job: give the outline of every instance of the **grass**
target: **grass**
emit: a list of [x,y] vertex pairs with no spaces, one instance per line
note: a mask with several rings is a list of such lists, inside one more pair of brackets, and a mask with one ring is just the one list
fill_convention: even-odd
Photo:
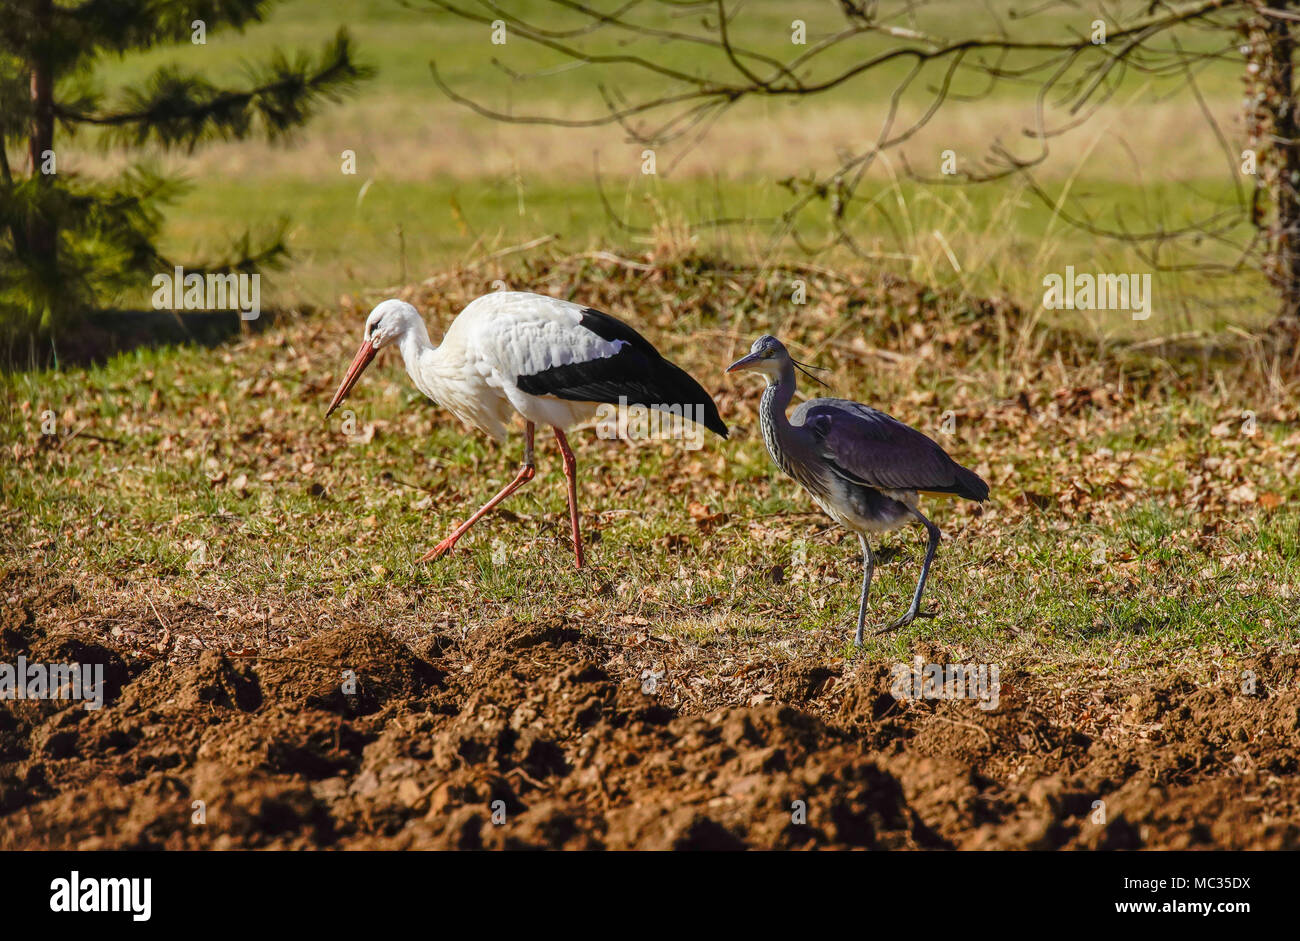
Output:
[[[669,441],[630,445],[577,435],[590,569],[572,570],[559,459],[549,439],[541,446],[539,477],[437,565],[416,567],[412,561],[514,473],[518,442],[503,450],[462,429],[413,391],[393,357],[374,367],[348,401],[359,435],[320,418],[336,377],[353,349],[359,317],[288,319],[225,348],[135,351],[94,369],[9,375],[0,426],[7,451],[0,533],[5,564],[73,581],[83,600],[72,616],[105,629],[120,612],[158,610],[175,655],[186,655],[190,636],[207,646],[262,646],[262,624],[280,622],[293,638],[340,620],[470,629],[508,614],[529,620],[562,611],[593,630],[671,638],[714,667],[737,658],[848,654],[860,572],[856,542],[819,514],[799,489],[772,469],[756,430],[757,387],[721,378],[720,368],[775,316],[793,270],[748,271],[691,255],[659,259],[650,275],[599,259],[555,259],[448,272],[413,296],[442,325],[487,276],[522,279],[630,316],[717,394],[734,436],[692,453]],[[969,343],[986,349],[995,311],[976,317],[960,294],[805,274],[814,303],[786,328],[796,349],[833,367],[836,393],[879,404],[931,434],[991,482],[994,497],[982,513],[967,503],[930,504],[946,535],[926,597],[940,617],[869,641],[866,655],[901,658],[925,642],[981,660],[1022,659],[1041,672],[1134,674],[1158,667],[1203,672],[1265,646],[1295,642],[1295,588],[1300,567],[1300,484],[1289,471],[1295,451],[1296,389],[1270,387],[1248,363],[1210,383],[1161,359],[1107,353],[1055,331],[1002,359],[966,356]],[[919,568],[923,538],[906,530],[886,537],[871,601],[873,621],[884,622],[904,609]],[[838,343],[849,309],[867,347]],[[186,604],[216,613],[223,626],[186,622]],[[1259,415],[1255,435],[1239,433],[1236,419],[1246,407]],[[947,410],[959,415],[955,438],[937,432]],[[57,415],[56,436],[40,433],[45,411]]]
[[[261,180],[233,191],[198,187],[178,204],[177,222],[169,229],[169,249],[219,253],[225,246],[210,233],[273,228],[278,218],[291,213],[295,261],[287,270],[264,275],[264,294],[283,301],[287,296],[317,307],[333,307],[340,294],[375,296],[383,287],[421,279],[452,258],[469,259],[553,235],[571,252],[625,243],[635,252],[711,213],[758,219],[776,218],[788,205],[788,194],[772,183],[646,180],[634,177],[611,181],[606,195],[638,233],[623,231],[609,217],[587,182],[528,187],[507,179],[359,183],[351,181]],[[959,189],[937,194],[916,183],[868,189],[889,215],[897,237],[864,240],[863,248],[875,254],[878,267],[938,285],[956,285],[974,297],[1001,294],[1033,305],[1042,298],[1044,274],[1074,266],[1077,271],[1142,272],[1150,268],[1129,246],[1099,242],[1057,222],[1050,208],[1023,192],[1009,195],[989,189]],[[1154,315],[1146,322],[1114,317],[1111,312],[1043,312],[1055,325],[1088,326],[1099,336],[1144,338],[1268,322],[1274,302],[1262,280],[1244,275],[1225,281],[1157,271],[1153,276]],[[769,228],[758,226],[688,236],[699,249],[762,258]],[[825,217],[811,210],[802,216],[802,234],[813,242],[828,239]],[[1173,197],[1179,187],[1147,187],[1140,196],[1153,202]],[[125,303],[145,306],[150,292],[146,288]],[[1139,187],[1119,187],[1125,200],[1137,199]]]
[[[340,296],[425,277],[443,265],[557,233],[568,250],[642,251],[647,238],[613,224],[592,185],[595,159],[617,207],[639,225],[684,227],[720,216],[772,219],[789,205],[791,195],[772,181],[834,168],[837,152],[873,136],[889,104],[879,92],[897,76],[887,73],[793,107],[782,101],[743,102],[695,148],[661,147],[656,177],[641,175],[641,149],[615,127],[588,131],[492,123],[448,101],[431,82],[431,60],[453,87],[499,109],[568,115],[600,113],[600,82],[633,96],[664,91],[638,70],[567,69],[557,54],[518,39],[493,46],[487,28],[413,3],[290,0],[243,34],[214,32],[203,47],[185,43],[101,62],[96,76],[109,89],[139,80],[164,63],[175,62],[218,80],[240,81],[243,61],[259,61],[276,48],[314,48],[345,23],[378,73],[355,99],[327,109],[289,145],[223,144],[188,155],[154,155],[165,166],[190,178],[193,189],[168,212],[164,249],[185,261],[221,254],[235,233],[270,229],[281,216],[293,218],[291,267],[267,278],[267,303],[330,308]],[[893,266],[899,273],[980,296],[1003,293],[1029,308],[1041,297],[1043,275],[1073,263],[1079,270],[1151,270],[1135,251],[1071,228],[1016,184],[969,188],[895,184],[902,170],[898,154],[869,177],[854,232],[869,253],[903,257]],[[1078,131],[1060,139],[1038,178],[1054,193],[1067,192],[1101,222],[1176,227],[1192,210],[1222,205],[1233,197],[1221,154],[1209,145],[1195,102],[1161,82],[1131,75],[1112,105]],[[1251,328],[1272,315],[1267,287],[1248,273],[1220,282],[1184,275],[1156,277],[1161,315],[1125,330],[1142,338],[1235,325]],[[909,164],[930,175],[947,148],[967,167],[997,138],[1014,143],[1031,115],[1034,88],[1010,82],[988,101],[949,107],[905,149]],[[733,29],[738,41],[774,53],[788,53],[791,17],[804,18],[813,41],[844,23],[833,5],[747,7]],[[644,40],[622,45],[613,32],[588,37],[593,49],[643,54],[668,67],[727,75],[731,66],[689,44]],[[800,257],[791,241],[771,242],[771,225],[697,232],[697,246],[751,260]],[[1214,61],[1198,74],[1199,89],[1236,146],[1239,75],[1231,63]],[[913,27],[948,34],[995,31],[983,6],[953,2],[922,9]],[[112,172],[122,157],[100,151],[93,135],[61,142],[60,164],[75,172]],[[1046,26],[1063,33],[1090,29],[1093,11],[1066,7],[1009,24],[1013,32]],[[561,30],[572,18],[553,5],[529,0],[509,6],[517,16]],[[827,74],[896,40],[868,34],[829,56]],[[925,106],[934,79],[921,79],[901,101],[902,122]],[[659,27],[693,31],[700,25],[666,6],[647,9]],[[815,244],[825,239],[824,204],[801,218],[802,235]],[[847,252],[819,255],[823,263],[853,270],[863,262]],[[1197,249],[1196,261],[1232,261],[1216,242]],[[340,154],[348,148],[359,156],[356,176],[340,174]],[[1192,30],[1179,40],[1194,47],[1211,40]],[[145,304],[146,284],[121,303]]]

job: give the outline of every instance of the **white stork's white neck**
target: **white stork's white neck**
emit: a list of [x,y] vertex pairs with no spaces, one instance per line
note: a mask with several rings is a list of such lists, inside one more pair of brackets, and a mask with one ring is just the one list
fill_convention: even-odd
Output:
[[463,343],[457,340],[453,329],[436,345],[431,342],[426,325],[421,319],[412,318],[397,342],[408,376],[419,391],[450,412],[466,425],[476,427],[499,441],[505,440],[508,402],[505,397],[489,389],[480,381],[476,382],[477,374],[465,360]]
[[419,390],[426,395],[437,400],[436,390],[430,385],[430,379],[439,348],[431,342],[426,326],[422,319],[414,319],[400,336],[398,345],[408,375]]

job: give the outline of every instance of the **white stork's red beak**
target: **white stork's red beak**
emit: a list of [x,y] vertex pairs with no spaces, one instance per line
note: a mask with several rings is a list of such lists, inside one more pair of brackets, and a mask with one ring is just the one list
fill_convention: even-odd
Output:
[[362,373],[374,358],[378,351],[367,338],[363,343],[354,358],[326,413],[326,418],[337,408],[350,392]]

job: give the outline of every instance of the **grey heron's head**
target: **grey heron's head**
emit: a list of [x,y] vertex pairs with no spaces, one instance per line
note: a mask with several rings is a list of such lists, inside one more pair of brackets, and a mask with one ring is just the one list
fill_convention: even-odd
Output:
[[769,334],[760,337],[753,343],[750,353],[730,365],[725,372],[729,373],[748,370],[758,372],[764,375],[770,383],[779,381],[782,375],[790,371],[792,361],[784,345],[777,339]]
[[326,413],[326,418],[341,404],[380,349],[396,341],[413,329],[424,329],[423,319],[411,304],[397,299],[388,299],[375,306],[367,317],[363,341],[336,393]]
[[795,368],[818,384],[827,385],[809,370],[827,368],[800,362],[791,357],[785,346],[777,339],[770,335],[764,335],[757,339],[751,347],[751,352],[729,366],[726,371],[728,373],[746,370],[756,371],[765,376],[769,385],[785,382],[793,383]]

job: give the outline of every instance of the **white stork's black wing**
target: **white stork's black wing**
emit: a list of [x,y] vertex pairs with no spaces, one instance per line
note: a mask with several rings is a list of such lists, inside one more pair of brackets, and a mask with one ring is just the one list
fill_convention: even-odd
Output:
[[598,339],[616,351],[611,354],[577,358],[530,372],[521,371],[515,381],[520,389],[533,395],[549,395],[569,400],[641,405],[650,408],[698,408],[706,427],[725,438],[728,433],[711,396],[684,370],[662,357],[652,344],[626,323],[591,307],[580,310],[577,329],[589,332],[592,340]]
[[922,433],[878,410],[844,399],[820,398],[805,403],[794,411],[791,420],[809,431],[834,472],[849,481],[879,490],[911,490],[953,494],[981,502],[988,497],[988,486],[978,475],[956,463],[938,444]]

